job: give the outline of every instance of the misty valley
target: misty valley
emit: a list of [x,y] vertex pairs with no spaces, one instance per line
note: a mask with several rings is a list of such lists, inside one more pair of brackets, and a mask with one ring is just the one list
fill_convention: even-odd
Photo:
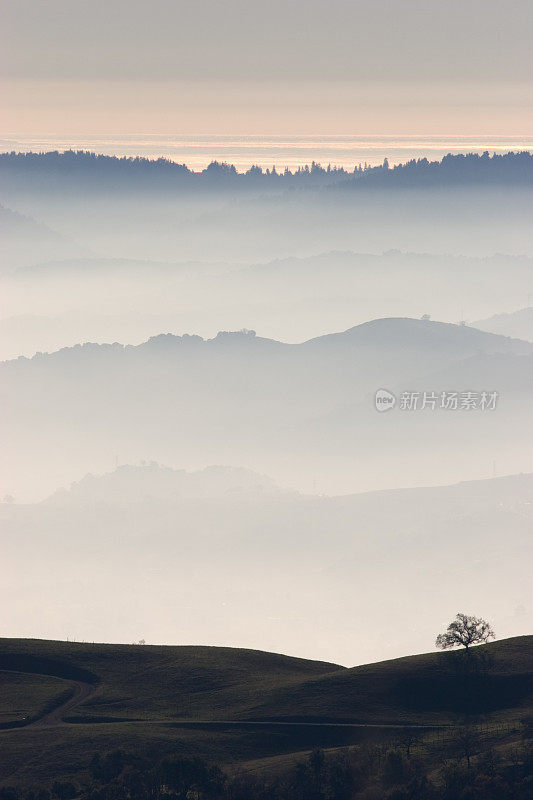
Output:
[[531,724],[533,704],[531,545],[533,518],[533,332],[532,155],[474,153],[375,166],[236,169],[218,161],[199,171],[168,160],[69,152],[0,153],[1,310],[0,315],[0,488],[2,637],[0,641],[0,800],[527,800],[532,787]]

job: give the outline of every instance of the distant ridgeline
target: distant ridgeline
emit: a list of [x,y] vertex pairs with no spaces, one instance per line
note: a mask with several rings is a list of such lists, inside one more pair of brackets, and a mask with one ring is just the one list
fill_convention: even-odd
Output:
[[[357,165],[353,171],[331,166],[324,167],[314,162],[291,172],[288,168],[281,172],[254,166],[240,174],[233,165],[214,161],[203,171],[193,172],[184,164],[179,164],[164,158],[154,159],[99,155],[85,151],[54,152],[40,153],[0,153],[0,177],[4,185],[31,189],[36,188],[65,187],[74,182],[96,187],[112,185],[118,188],[123,185],[160,189],[205,188],[209,189],[270,187],[285,188],[333,186],[351,190],[366,188],[413,188],[479,185],[533,186],[533,154],[527,151],[491,155],[487,152],[482,154],[448,155],[437,162],[422,158],[389,168],[387,158],[382,165],[375,167]],[[30,185],[33,179],[38,179],[38,187]]]

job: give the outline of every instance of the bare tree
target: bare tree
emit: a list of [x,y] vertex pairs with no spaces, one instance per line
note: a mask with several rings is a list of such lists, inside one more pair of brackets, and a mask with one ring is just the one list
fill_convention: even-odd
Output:
[[449,624],[445,633],[438,635],[435,644],[437,648],[445,650],[458,646],[464,646],[466,650],[472,645],[483,643],[487,641],[491,638],[495,638],[494,632],[490,624],[481,618],[458,613],[455,619]]

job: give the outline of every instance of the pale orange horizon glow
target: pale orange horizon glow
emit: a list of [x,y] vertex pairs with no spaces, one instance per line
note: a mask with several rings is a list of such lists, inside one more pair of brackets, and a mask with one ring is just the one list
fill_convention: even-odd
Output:
[[11,80],[0,85],[3,101],[2,135],[55,136],[90,135],[262,135],[266,136],[303,135],[481,136],[499,135],[526,136],[533,128],[533,90],[529,83],[470,84],[356,83],[290,83],[107,81],[79,81]]

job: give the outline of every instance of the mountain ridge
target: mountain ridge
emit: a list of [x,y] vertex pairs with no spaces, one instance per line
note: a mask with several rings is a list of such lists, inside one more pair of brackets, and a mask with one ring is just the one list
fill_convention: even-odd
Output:
[[409,343],[416,343],[416,335],[426,335],[425,344],[430,333],[430,344],[446,343],[446,333],[454,344],[463,346],[467,342],[478,342],[482,344],[493,344],[507,350],[514,348],[521,352],[533,355],[533,343],[465,325],[407,317],[387,317],[366,321],[343,331],[326,334],[297,343],[289,343],[259,336],[253,331],[245,329],[238,331],[219,331],[215,337],[206,339],[196,334],[180,334],[164,333],[158,334],[137,345],[123,344],[118,342],[108,343],[97,343],[87,342],[59,349],[50,353],[38,353],[31,357],[20,356],[0,363],[39,360],[46,356],[79,352],[139,351],[164,345],[175,347],[190,345],[206,346],[210,347],[233,344],[246,344],[290,350],[328,345],[334,343],[367,344],[371,346],[383,346],[392,344],[401,347]]

